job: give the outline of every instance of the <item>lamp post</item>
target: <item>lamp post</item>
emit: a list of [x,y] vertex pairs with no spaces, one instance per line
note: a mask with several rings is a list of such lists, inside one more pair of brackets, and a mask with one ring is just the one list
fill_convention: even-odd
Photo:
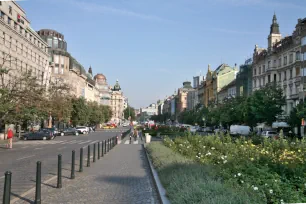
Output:
[[206,120],[204,116],[203,115],[202,120],[204,123],[204,127],[206,127]]

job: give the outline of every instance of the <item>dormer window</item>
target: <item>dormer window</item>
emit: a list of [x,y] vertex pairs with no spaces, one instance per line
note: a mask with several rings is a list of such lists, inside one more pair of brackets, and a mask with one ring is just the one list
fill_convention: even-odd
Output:
[[12,14],[12,8],[13,7],[9,6],[9,14],[13,15]]

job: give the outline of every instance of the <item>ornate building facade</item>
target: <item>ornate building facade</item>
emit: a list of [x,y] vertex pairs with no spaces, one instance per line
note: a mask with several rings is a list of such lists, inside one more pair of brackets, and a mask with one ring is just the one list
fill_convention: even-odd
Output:
[[7,67],[11,70],[4,76],[4,83],[8,83],[8,82],[16,79],[16,77],[29,72],[42,84],[48,86],[50,79],[49,54],[47,49],[48,45],[31,27],[30,22],[26,17],[25,11],[14,1],[1,1],[0,12],[0,62],[3,67]]
[[111,121],[117,124],[121,124],[124,118],[124,112],[123,114],[124,108],[124,98],[123,93],[119,84],[118,80],[117,79],[116,84],[110,89],[112,90],[110,103],[112,111],[112,117]]
[[298,104],[300,100],[304,100],[305,96],[305,80],[303,76],[305,76],[304,70],[306,66],[305,59],[306,61],[306,18],[302,19],[298,19],[298,22],[292,35],[282,38],[277,20],[276,15],[274,14],[270,28],[270,32],[268,38],[268,48],[259,48],[256,44],[253,55],[253,63],[252,67],[253,71],[253,90],[259,89],[267,84],[271,83],[279,86],[283,89],[286,100],[286,104],[283,108],[284,112],[284,116],[288,116],[293,108]]
[[94,79],[96,84],[96,88],[98,89],[99,95],[99,103],[102,105],[106,105],[110,106],[111,96],[112,92],[108,85],[106,77],[102,74],[100,73],[96,75],[95,75]]

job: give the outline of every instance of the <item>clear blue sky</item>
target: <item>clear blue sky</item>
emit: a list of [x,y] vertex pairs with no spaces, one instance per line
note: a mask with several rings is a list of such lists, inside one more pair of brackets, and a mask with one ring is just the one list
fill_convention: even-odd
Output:
[[150,0],[28,0],[19,2],[25,10],[33,28],[37,30],[44,28],[54,29],[64,34],[68,45],[68,51],[85,67],[92,66],[94,73],[102,73],[106,75],[109,84],[113,85],[117,78],[131,105],[137,108],[142,106],[146,106],[173,93],[175,89],[180,88],[185,79],[192,81],[192,77],[199,74],[201,69],[205,74],[209,63],[214,70],[222,62],[231,65],[244,63],[245,59],[251,56],[256,43],[261,47],[267,47],[267,39],[273,14],[275,11],[280,26],[280,30],[283,36],[292,34],[298,18],[306,18],[306,0],[300,0]]

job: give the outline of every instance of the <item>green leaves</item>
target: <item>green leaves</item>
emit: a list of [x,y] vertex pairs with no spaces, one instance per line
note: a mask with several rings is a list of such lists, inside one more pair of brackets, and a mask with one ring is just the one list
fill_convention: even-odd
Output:
[[130,118],[128,117],[131,116],[131,119],[134,120],[136,119],[135,110],[133,107],[129,106],[124,110],[124,118],[126,119]]

